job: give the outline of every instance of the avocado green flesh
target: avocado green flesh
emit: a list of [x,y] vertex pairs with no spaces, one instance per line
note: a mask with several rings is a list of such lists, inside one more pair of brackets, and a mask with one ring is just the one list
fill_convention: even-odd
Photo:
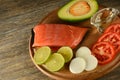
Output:
[[[90,18],[98,9],[98,4],[96,0],[73,0],[71,1],[60,9],[58,12],[58,17],[63,20],[68,21],[75,22],[76,21],[80,21]],[[85,1],[89,4],[90,8],[90,11],[86,14],[80,16],[76,16],[72,15],[69,11],[70,7],[76,3],[80,1]]]

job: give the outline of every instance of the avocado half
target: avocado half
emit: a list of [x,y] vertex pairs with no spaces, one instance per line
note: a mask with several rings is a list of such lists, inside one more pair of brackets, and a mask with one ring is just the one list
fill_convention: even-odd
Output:
[[96,0],[72,0],[64,6],[60,9],[59,9],[58,13],[58,17],[63,20],[67,21],[72,22],[82,21],[91,17],[93,14],[97,12],[98,8],[98,4]]

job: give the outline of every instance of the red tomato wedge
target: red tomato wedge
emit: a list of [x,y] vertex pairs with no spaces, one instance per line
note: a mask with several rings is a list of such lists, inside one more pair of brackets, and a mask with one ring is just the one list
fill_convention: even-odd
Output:
[[98,40],[98,42],[103,42],[104,41],[108,42],[112,44],[114,48],[116,53],[120,50],[120,36],[116,33],[108,32],[110,33],[104,33]]
[[80,43],[88,29],[86,28],[78,27],[69,25],[61,24],[40,24],[36,26],[35,26],[33,30],[35,34],[34,36],[34,40],[33,47],[48,46],[49,46],[55,49],[60,47],[63,46],[68,46],[72,48],[74,48]]
[[118,34],[120,38],[120,24],[113,24],[109,26],[105,31],[105,33],[110,32],[114,32]]
[[101,64],[106,64],[110,62],[114,59],[115,53],[113,46],[108,42],[97,42],[97,43],[93,45],[92,50],[92,54],[98,59],[98,63]]

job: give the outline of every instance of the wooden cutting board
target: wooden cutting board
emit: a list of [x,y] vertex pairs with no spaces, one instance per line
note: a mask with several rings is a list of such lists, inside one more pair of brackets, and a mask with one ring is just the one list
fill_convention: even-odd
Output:
[[[91,71],[85,71],[79,74],[74,74],[70,72],[68,66],[69,66],[69,62],[68,64],[65,64],[65,65],[60,71],[56,72],[51,72],[45,69],[44,66],[45,65],[38,66],[40,65],[38,65],[34,62],[33,57],[34,54],[32,46],[33,42],[34,35],[32,31],[32,37],[30,39],[29,46],[29,50],[31,58],[36,67],[42,72],[48,76],[54,79],[59,80],[93,80],[98,78],[108,73],[114,69],[118,66],[120,65],[120,54],[118,54],[114,60],[108,64],[104,65],[98,65],[98,66],[95,70]],[[45,23],[50,24],[50,23],[54,24],[52,23],[59,24],[65,24],[77,26],[81,26],[89,28],[88,32],[87,33],[81,43],[72,51],[74,51],[74,55],[76,50],[77,49],[81,46],[88,46],[90,49],[91,47],[96,41],[101,34],[102,33],[99,33],[95,27],[90,24],[90,20],[86,20],[82,22],[75,23],[71,23],[63,21],[58,18],[57,13],[58,10],[54,10],[54,11],[47,15],[39,24],[47,24]],[[113,23],[120,23],[120,18],[118,17],[116,18],[115,18],[113,22],[111,24]],[[109,24],[105,24],[104,27],[108,27],[106,26],[111,25]]]

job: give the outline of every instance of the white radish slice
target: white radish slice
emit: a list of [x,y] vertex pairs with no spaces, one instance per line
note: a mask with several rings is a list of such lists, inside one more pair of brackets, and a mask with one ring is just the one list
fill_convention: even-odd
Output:
[[91,51],[88,47],[82,46],[84,47],[80,47],[76,52],[76,57],[83,57],[84,59],[84,56],[91,55]]
[[86,61],[86,66],[85,70],[88,71],[90,71],[96,68],[98,64],[98,61],[96,57],[92,55],[86,55],[88,56],[84,56],[84,58]]
[[70,63],[69,68],[71,72],[76,74],[79,73],[83,72],[85,70],[86,64],[85,60],[82,58],[78,57],[73,59],[72,60]]

